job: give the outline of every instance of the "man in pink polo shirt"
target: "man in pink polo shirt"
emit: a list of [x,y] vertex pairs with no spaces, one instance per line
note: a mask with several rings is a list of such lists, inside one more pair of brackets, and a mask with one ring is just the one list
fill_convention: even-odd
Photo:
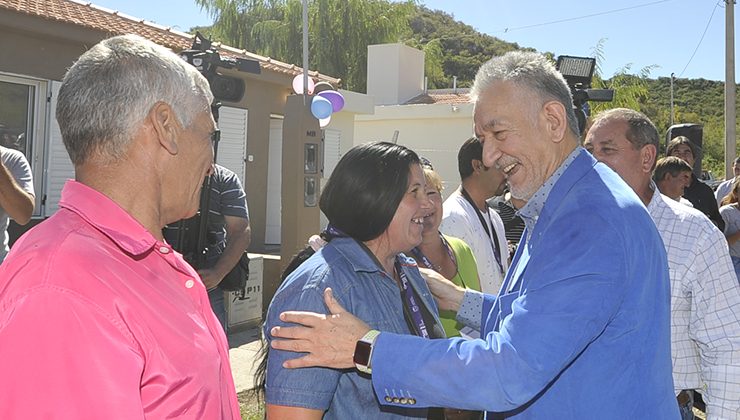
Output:
[[213,152],[211,139],[216,127],[209,108],[213,99],[206,79],[175,54],[140,37],[128,35],[106,39],[83,54],[69,70],[60,89],[56,115],[66,147],[75,166],[75,180],[66,183],[58,212],[18,240],[0,270],[0,419],[102,419],[106,418],[139,419],[183,418],[194,419],[239,419],[240,415],[229,364],[227,340],[210,307],[205,289],[196,272],[161,238],[164,224],[192,216],[197,210],[202,181],[212,170]]

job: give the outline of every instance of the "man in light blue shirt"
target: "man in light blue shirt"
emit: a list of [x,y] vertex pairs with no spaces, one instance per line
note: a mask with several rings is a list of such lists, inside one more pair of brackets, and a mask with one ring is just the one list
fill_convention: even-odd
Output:
[[321,366],[371,368],[373,389],[382,405],[447,406],[488,411],[489,417],[563,419],[679,418],[671,377],[669,280],[665,250],[659,235],[647,211],[631,188],[614,172],[596,161],[581,147],[569,87],[547,58],[535,53],[512,52],[488,61],[479,71],[470,95],[475,102],[474,129],[484,148],[483,161],[487,166],[496,165],[506,174],[512,196],[528,202],[519,212],[527,227],[498,296],[465,291],[430,274],[429,284],[441,309],[457,309],[459,320],[481,332],[481,339],[426,340],[385,332],[374,332],[343,309],[326,292],[326,302],[333,315],[329,317],[303,313],[284,313],[281,320],[309,326],[273,328],[272,336],[293,340],[272,340],[272,347],[308,353],[286,363],[286,367]]

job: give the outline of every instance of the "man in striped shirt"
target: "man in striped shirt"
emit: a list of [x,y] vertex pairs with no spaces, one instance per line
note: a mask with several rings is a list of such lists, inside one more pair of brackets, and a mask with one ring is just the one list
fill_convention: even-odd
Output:
[[[209,212],[206,241],[207,245],[205,259],[202,267],[195,267],[200,275],[208,291],[209,300],[212,308],[223,328],[227,331],[227,317],[224,296],[224,290],[218,286],[227,274],[233,269],[250,243],[251,239],[251,231],[246,196],[238,176],[232,171],[220,165],[216,164],[211,178]],[[177,224],[170,224],[165,229],[165,238],[177,248]],[[188,235],[189,243],[183,246],[180,252],[193,248],[193,235]],[[191,222],[191,229],[196,229]]]
[[666,247],[671,283],[671,344],[675,392],[684,419],[693,419],[692,407],[693,389],[701,392],[706,403],[707,419],[740,419],[740,292],[723,234],[703,213],[661,195],[651,178],[659,145],[659,136],[655,127],[646,116],[638,112],[623,108],[610,110],[598,115],[589,131],[584,145],[594,156],[617,172],[632,188],[646,206],[656,225]]

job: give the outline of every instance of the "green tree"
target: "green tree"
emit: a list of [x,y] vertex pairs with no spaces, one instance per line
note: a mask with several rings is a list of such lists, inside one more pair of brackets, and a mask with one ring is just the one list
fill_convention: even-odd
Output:
[[[309,67],[342,79],[345,88],[357,91],[365,91],[367,65],[367,45],[397,42],[409,31],[408,21],[416,6],[413,0],[390,2],[386,0],[308,0],[309,25]],[[302,2],[298,0],[194,0],[212,15],[215,21],[210,32],[214,38],[230,45],[293,64],[302,65]]]

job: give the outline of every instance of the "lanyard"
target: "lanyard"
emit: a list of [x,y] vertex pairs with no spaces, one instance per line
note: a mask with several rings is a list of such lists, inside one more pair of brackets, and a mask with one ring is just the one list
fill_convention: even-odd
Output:
[[501,258],[499,251],[500,247],[496,233],[492,222],[491,225],[491,229],[494,231],[489,230],[488,224],[483,217],[477,206],[468,193],[461,185],[460,189],[463,196],[473,208],[478,216],[479,220],[490,240],[492,240],[491,244],[492,246],[495,259],[501,271],[501,273],[505,273],[502,265]]
[[410,285],[407,277],[405,273],[401,268],[400,263],[396,260],[395,265],[395,269],[399,277],[404,301],[404,306],[406,306],[418,333],[421,337],[426,338],[430,337],[425,323],[422,316],[420,306],[416,303],[416,298]]
[[[429,258],[425,255],[423,253],[419,247],[415,247],[411,251],[414,255],[417,261],[419,262],[426,268],[432,269],[439,272]],[[457,270],[457,261],[452,251],[451,247],[447,241],[441,233],[439,235],[442,242],[443,246],[446,250],[450,258],[454,263]],[[467,287],[461,275],[460,278],[463,287],[467,288]],[[441,271],[441,265],[440,268]]]

